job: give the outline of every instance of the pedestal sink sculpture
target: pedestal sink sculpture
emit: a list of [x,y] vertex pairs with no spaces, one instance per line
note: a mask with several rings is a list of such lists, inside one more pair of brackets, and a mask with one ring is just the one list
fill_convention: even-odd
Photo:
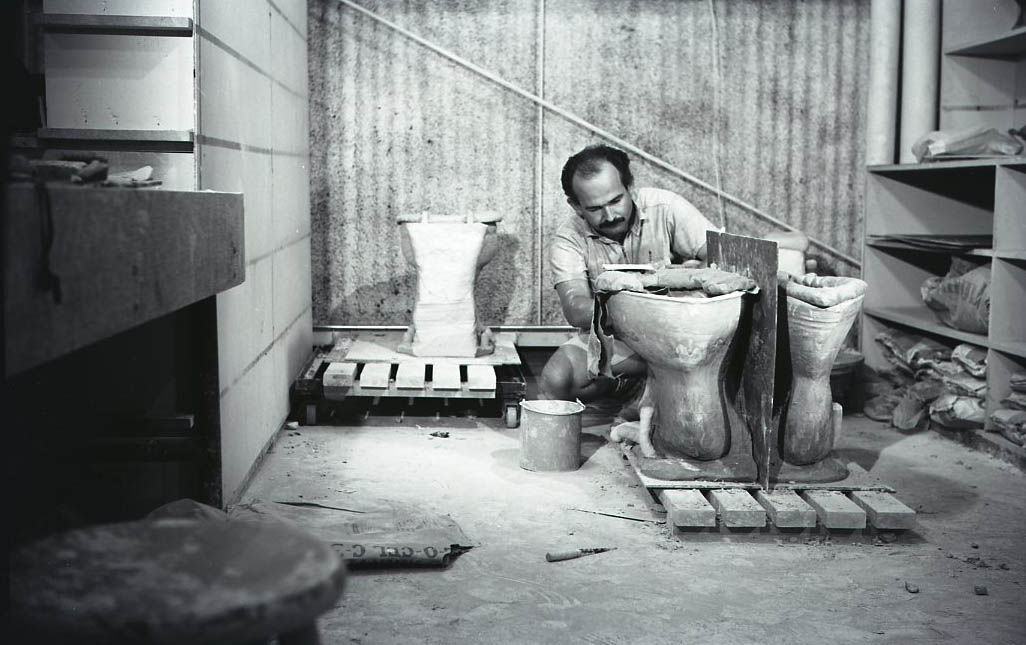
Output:
[[[614,334],[642,357],[649,368],[638,424],[625,424],[614,429],[613,439],[631,438],[639,443],[642,472],[661,479],[714,479],[750,481],[757,477],[749,433],[727,391],[726,377],[731,347],[745,304],[743,289],[754,288],[754,283],[741,276],[712,269],[667,269],[651,277],[623,278],[610,271],[601,275],[596,283],[597,290],[613,292],[605,299],[606,319]],[[647,294],[644,288],[669,287],[668,295]],[[625,283],[646,278],[648,283],[625,289]]]
[[867,283],[855,278],[818,276],[807,274],[800,277],[793,277],[785,283],[786,299],[786,321],[779,321],[781,331],[786,329],[785,345],[778,345],[778,352],[785,352],[790,364],[791,381],[786,402],[781,411],[780,436],[781,468],[776,477],[779,481],[836,481],[847,476],[847,470],[836,460],[828,458],[833,449],[840,415],[835,413],[830,384],[831,370],[839,350],[861,307]]
[[480,213],[463,216],[424,214],[402,215],[397,218],[401,231],[401,246],[404,257],[415,269],[417,276],[417,289],[412,321],[397,349],[401,352],[421,356],[473,357],[492,353],[495,345],[490,332],[477,318],[474,288],[478,273],[494,256],[497,250],[496,224],[502,217],[494,213]]

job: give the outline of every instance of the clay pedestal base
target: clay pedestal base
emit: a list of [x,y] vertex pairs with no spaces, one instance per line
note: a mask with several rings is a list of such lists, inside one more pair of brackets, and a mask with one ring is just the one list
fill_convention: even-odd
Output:
[[776,483],[824,483],[840,481],[846,478],[849,473],[847,468],[835,456],[831,455],[813,464],[802,466],[796,466],[783,461],[780,470],[771,477],[770,481]]
[[650,458],[642,455],[639,448],[636,444],[632,450],[640,471],[647,476],[668,481],[708,481],[751,482],[757,479],[757,469],[756,464],[750,453],[734,452],[721,459],[705,461],[675,457],[676,458]]

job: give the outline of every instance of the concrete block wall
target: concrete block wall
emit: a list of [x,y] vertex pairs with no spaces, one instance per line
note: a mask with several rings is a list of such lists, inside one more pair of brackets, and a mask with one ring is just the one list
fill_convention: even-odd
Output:
[[201,189],[244,192],[245,207],[246,283],[218,296],[218,331],[221,416],[223,499],[230,504],[237,496],[267,446],[289,414],[288,385],[305,366],[312,349],[307,62],[307,8],[305,0],[198,0],[197,17],[199,96],[197,148]]

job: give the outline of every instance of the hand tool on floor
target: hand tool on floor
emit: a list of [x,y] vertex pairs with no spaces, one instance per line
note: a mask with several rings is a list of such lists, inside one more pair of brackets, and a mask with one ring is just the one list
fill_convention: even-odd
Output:
[[606,548],[585,548],[568,551],[552,553],[546,553],[545,557],[547,562],[552,562],[573,559],[586,555],[595,554],[613,550],[617,547],[608,547]]

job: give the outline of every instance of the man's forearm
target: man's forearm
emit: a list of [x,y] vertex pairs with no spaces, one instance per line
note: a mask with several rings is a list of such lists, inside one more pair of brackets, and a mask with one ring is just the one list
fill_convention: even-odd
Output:
[[594,300],[588,280],[572,280],[556,285],[563,313],[569,324],[582,329],[590,328],[593,312]]

